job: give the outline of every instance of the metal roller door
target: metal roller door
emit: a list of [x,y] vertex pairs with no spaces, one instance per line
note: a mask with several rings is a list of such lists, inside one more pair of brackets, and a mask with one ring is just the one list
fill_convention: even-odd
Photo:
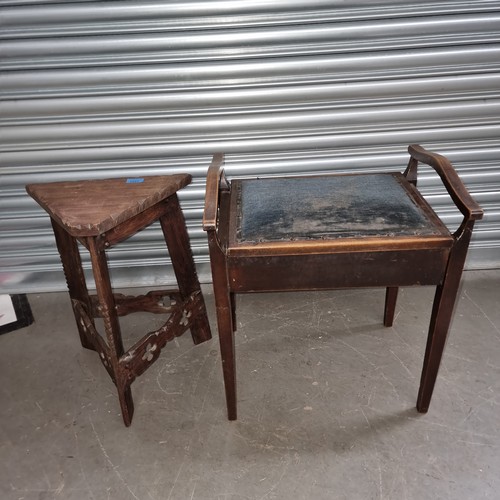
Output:
[[[33,182],[191,172],[195,181],[180,195],[201,280],[210,280],[206,239],[201,227],[205,174],[213,151],[226,151],[227,175],[275,175],[347,170],[405,169],[408,143],[417,143],[448,156],[485,213],[471,244],[468,268],[500,266],[500,2],[483,0],[410,3],[401,1],[279,0],[184,1],[32,2],[0,0],[0,118],[0,287],[6,292],[61,290],[65,285],[47,215],[25,194],[24,185]],[[115,285],[163,284],[173,279],[159,227],[152,226],[110,252],[111,267]],[[426,169],[419,186],[451,229],[461,221],[436,176]]]

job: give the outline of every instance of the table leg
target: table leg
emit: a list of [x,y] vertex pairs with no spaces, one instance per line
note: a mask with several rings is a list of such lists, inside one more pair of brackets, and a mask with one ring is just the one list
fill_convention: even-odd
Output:
[[53,229],[57,246],[60,256],[74,312],[81,343],[83,347],[91,350],[95,350],[94,343],[90,340],[88,331],[83,323],[82,325],[80,313],[76,309],[73,301],[79,302],[84,308],[89,319],[93,324],[92,307],[81,262],[81,258],[78,247],[77,241],[68,233],[55,221],[51,219]]
[[113,379],[116,385],[124,422],[127,427],[131,424],[134,408],[131,392],[130,383],[119,364],[120,357],[124,354],[124,349],[121,335],[121,331],[113,293],[110,278],[105,251],[99,248],[95,238],[88,238],[89,250],[92,262],[92,266],[95,282],[97,295],[99,302],[109,349],[109,361],[111,365],[111,371],[114,375]]
[[202,302],[202,306],[197,317],[192,319],[190,330],[194,343],[199,344],[211,338],[210,328],[203,297],[197,275],[184,216],[180,207],[177,195],[175,193],[166,200],[168,210],[160,219],[160,223],[162,228],[174,271],[182,298],[185,299],[194,294],[198,294],[198,300]]

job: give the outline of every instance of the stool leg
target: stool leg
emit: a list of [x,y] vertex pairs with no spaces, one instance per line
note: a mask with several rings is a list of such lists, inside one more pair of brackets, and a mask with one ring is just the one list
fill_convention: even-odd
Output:
[[114,297],[112,289],[105,251],[97,247],[96,238],[88,238],[89,250],[92,262],[92,266],[95,282],[97,295],[99,300],[109,351],[109,359],[111,366],[111,370],[114,375],[114,381],[116,385],[122,413],[123,420],[126,426],[130,426],[132,420],[134,409],[130,385],[130,381],[126,377],[119,365],[119,359],[124,353],[121,331],[118,316],[116,310]]
[[202,303],[199,314],[192,321],[190,330],[194,343],[198,344],[211,339],[211,333],[203,297],[197,275],[184,217],[176,193],[166,200],[168,209],[164,215],[160,218],[160,222],[169,253],[174,271],[182,298],[185,299],[194,293],[199,292],[199,299]]
[[234,334],[235,328],[233,321],[235,317],[235,294],[229,291],[226,269],[226,259],[224,253],[220,247],[218,241],[215,231],[208,231],[208,236],[215,302],[223,373],[228,420],[236,420],[237,414],[236,379]]
[[236,297],[234,292],[231,292],[230,295],[231,312],[232,316],[232,325],[233,331],[234,333],[237,329],[236,312]]
[[[215,292],[216,307],[216,311],[219,333],[219,339],[221,354],[228,418],[230,420],[236,420],[237,416],[236,381],[235,359],[234,330],[232,322],[232,312],[230,304],[230,299],[228,294],[220,293]],[[214,290],[216,286],[214,277]]]
[[461,277],[474,224],[474,220],[470,220],[455,233],[457,237],[454,246],[451,250],[443,282],[437,287],[434,300],[429,329],[417,402],[417,411],[424,413],[428,411],[447,337],[460,284]]
[[421,379],[417,401],[417,410],[422,413],[426,413],[429,407],[445,345],[448,332],[453,313],[454,306],[459,287],[460,273],[457,280],[456,276],[447,280],[441,285],[437,287],[433,307],[427,342]]
[[398,293],[398,287],[387,287],[386,292],[385,306],[384,319],[384,326],[389,327],[393,325],[394,316]]
[[79,302],[83,305],[89,319],[93,324],[92,308],[84,274],[81,262],[81,258],[76,239],[68,233],[55,221],[51,219],[52,225],[66,280],[75,316],[82,347],[92,350],[96,350],[94,344],[89,338],[88,332],[81,321],[80,314],[75,307],[74,300]]

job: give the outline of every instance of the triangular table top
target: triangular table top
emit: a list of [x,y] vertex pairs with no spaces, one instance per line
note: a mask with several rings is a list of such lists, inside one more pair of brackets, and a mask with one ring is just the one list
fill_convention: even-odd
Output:
[[191,182],[191,176],[187,174],[175,174],[166,176],[152,176],[137,178],[122,178],[31,184],[26,187],[27,192],[60,224],[73,236],[94,236],[105,232],[167,198]]

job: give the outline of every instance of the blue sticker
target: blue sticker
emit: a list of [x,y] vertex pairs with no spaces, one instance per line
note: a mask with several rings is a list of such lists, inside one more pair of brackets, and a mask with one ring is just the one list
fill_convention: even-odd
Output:
[[144,182],[144,178],[128,178],[126,181],[126,183],[140,183]]

